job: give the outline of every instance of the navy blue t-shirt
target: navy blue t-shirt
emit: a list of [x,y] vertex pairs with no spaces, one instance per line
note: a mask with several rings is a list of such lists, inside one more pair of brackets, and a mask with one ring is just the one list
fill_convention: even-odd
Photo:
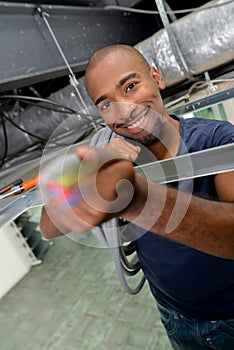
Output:
[[[191,318],[213,320],[234,318],[234,260],[220,258],[207,254],[153,233],[147,232],[140,238],[135,241],[136,248],[141,265],[155,299],[161,304]],[[223,121],[209,120],[201,118],[190,118],[186,119],[173,116],[173,118],[178,118],[180,122],[180,135],[189,153],[210,148],[221,145],[234,142],[234,125],[228,122]],[[203,197],[213,199],[217,199],[214,182],[214,176],[207,176],[194,179],[193,190],[193,194]],[[185,153],[184,147],[181,142],[177,156]],[[188,180],[186,179],[184,188],[187,188]],[[183,188],[183,184],[180,184],[179,189]]]

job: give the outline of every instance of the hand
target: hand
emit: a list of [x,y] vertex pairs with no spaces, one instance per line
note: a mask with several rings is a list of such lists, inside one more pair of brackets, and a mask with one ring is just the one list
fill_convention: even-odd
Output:
[[136,146],[131,143],[130,143],[119,137],[116,138],[115,138],[110,142],[109,142],[105,148],[106,149],[112,149],[118,151],[119,153],[122,157],[124,159],[131,160],[129,161],[135,162],[141,149],[139,146]]
[[[78,233],[84,232],[94,226],[97,226],[112,217],[119,216],[132,200],[134,192],[135,173],[131,162],[122,158],[122,154],[112,147],[103,149],[95,148],[91,148],[83,146],[77,149],[77,154],[81,161],[81,168],[91,164],[94,170],[93,173],[88,175],[83,178],[79,179],[79,183],[74,186],[74,191],[79,191],[79,200],[76,204],[71,206],[67,202],[65,206],[61,206],[61,201],[55,196],[47,203],[46,208],[47,215],[57,230],[53,230],[52,237],[59,236],[61,232],[66,233],[69,231],[74,231]],[[52,238],[50,233],[44,230],[43,235],[48,238]]]

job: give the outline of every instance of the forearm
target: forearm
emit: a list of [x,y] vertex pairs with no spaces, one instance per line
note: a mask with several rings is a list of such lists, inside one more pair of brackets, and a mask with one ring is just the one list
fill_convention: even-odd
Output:
[[134,199],[121,216],[129,221],[134,221],[135,224],[150,231],[189,246],[210,254],[226,258],[234,258],[234,203],[212,201],[189,195],[165,186],[150,182],[150,191],[148,191],[148,181],[141,176],[137,175],[135,189],[136,189]]

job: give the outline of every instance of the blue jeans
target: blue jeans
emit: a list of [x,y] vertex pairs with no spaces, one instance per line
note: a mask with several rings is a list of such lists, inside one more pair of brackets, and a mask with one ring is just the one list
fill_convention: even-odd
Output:
[[161,320],[164,326],[173,349],[176,350],[199,350],[210,349],[223,350],[230,349],[234,350],[234,319],[213,321],[203,320],[189,319],[174,311],[166,308],[164,306],[158,305],[159,313],[160,311]]

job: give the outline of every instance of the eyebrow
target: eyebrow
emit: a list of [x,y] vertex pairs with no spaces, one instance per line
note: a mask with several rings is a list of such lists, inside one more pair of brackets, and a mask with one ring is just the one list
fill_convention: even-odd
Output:
[[126,76],[121,79],[117,85],[117,87],[122,86],[130,79],[135,78],[137,75],[137,73],[133,72],[134,73],[130,73]]
[[104,101],[107,97],[107,95],[104,95],[100,96],[95,102],[96,107],[100,102]]
[[[134,72],[130,73],[126,76],[121,79],[116,86],[117,88],[124,85],[128,80],[134,78],[138,76],[138,74]],[[104,95],[100,96],[95,102],[96,107],[98,104],[106,99],[107,99],[108,96],[107,95]]]

